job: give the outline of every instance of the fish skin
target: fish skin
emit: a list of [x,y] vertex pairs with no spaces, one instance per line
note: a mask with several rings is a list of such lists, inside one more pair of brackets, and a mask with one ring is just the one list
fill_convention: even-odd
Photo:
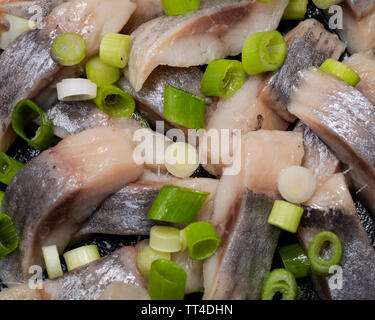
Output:
[[[53,61],[50,55],[50,49],[53,39],[59,34],[65,32],[76,32],[83,36],[87,45],[87,56],[93,55],[98,49],[99,40],[105,33],[111,31],[116,32],[120,30],[136,7],[130,0],[123,1],[119,0],[105,0],[100,5],[99,0],[71,0],[53,9],[50,15],[46,18],[44,28],[32,30],[18,37],[0,56],[0,150],[5,152],[13,141],[15,136],[10,126],[11,116],[13,109],[17,102],[25,98],[32,99],[43,88],[49,83],[62,67]],[[102,21],[108,11],[112,12],[112,20],[108,22]],[[99,13],[103,15],[100,19],[95,15]],[[102,10],[107,3],[107,12]],[[65,19],[66,15],[72,18]]]
[[360,77],[360,82],[356,85],[356,89],[360,91],[371,103],[375,104],[375,53],[372,51],[368,51],[366,52],[361,52],[355,54],[343,61],[343,63],[355,71]]
[[352,179],[358,189],[359,196],[374,216],[375,206],[373,200],[375,196],[375,132],[373,124],[375,120],[374,106],[357,90],[344,82],[315,68],[312,68],[299,73],[299,86],[295,88],[292,97],[289,111],[311,128],[331,149],[342,163],[349,167],[348,174]]
[[[63,140],[56,146],[46,151],[26,164],[14,178],[6,190],[1,207],[2,212],[10,216],[14,224],[20,240],[19,248],[9,255],[0,260],[0,278],[5,282],[21,282],[26,278],[30,265],[37,265],[44,266],[41,248],[46,245],[56,245],[60,253],[68,244],[73,234],[77,231],[84,220],[89,217],[105,198],[117,191],[127,184],[137,179],[143,173],[143,167],[134,163],[132,156],[134,148],[133,143],[123,130],[111,128],[100,128],[88,130]],[[96,188],[99,183],[102,188]]]
[[125,284],[146,289],[146,285],[136,266],[136,251],[134,247],[123,247],[102,258],[76,270],[71,272],[65,273],[63,277],[52,280],[48,279],[44,281],[44,288],[42,292],[43,298],[47,300],[96,300],[101,296],[105,289],[115,282],[120,282]]
[[289,122],[294,122],[297,118],[290,114],[287,109],[290,102],[290,98],[293,88],[298,82],[298,72],[312,66],[319,67],[327,58],[338,59],[345,50],[345,46],[336,35],[326,30],[322,24],[314,19],[306,19],[284,37],[287,43],[287,53],[285,61],[282,67],[274,73],[270,75],[265,81],[264,87],[259,94],[260,99],[277,113],[280,117]]
[[352,14],[354,15],[357,20],[359,20],[372,12],[375,8],[375,2],[372,0],[346,0],[346,6],[348,6],[351,10]]
[[[276,29],[288,1],[282,0],[275,0],[271,3],[260,3],[253,0],[208,0],[203,2],[199,10],[178,16],[163,16],[152,20],[142,25],[131,34],[133,44],[130,54],[128,66],[125,70],[125,74],[135,90],[139,91],[150,74],[158,65],[166,65],[180,67],[186,67],[206,64],[215,59],[236,55],[240,53],[246,37],[255,32]],[[260,20],[259,15],[264,15],[268,18]],[[191,48],[197,48],[194,52]]]

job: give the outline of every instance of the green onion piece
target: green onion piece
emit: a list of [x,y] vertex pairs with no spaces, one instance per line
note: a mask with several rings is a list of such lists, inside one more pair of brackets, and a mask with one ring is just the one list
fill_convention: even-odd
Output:
[[100,256],[97,245],[87,245],[69,251],[64,253],[63,256],[65,260],[68,270],[69,271],[73,271],[88,264],[92,262],[100,259]]
[[274,269],[268,276],[265,280],[263,284],[261,295],[261,300],[273,300],[275,294],[278,292],[282,294],[281,300],[294,300],[299,299],[300,295],[300,291],[298,290],[298,286],[294,276],[292,273],[284,269]]
[[296,243],[296,244],[287,245],[279,248],[279,253],[282,259],[285,269],[293,273],[296,278],[301,278],[309,276],[311,272],[310,262],[308,258],[300,244]]
[[192,129],[197,129],[204,128],[205,104],[205,100],[200,97],[176,88],[167,84],[165,87],[164,104],[164,115],[165,119],[173,123]]
[[0,214],[0,258],[5,256],[14,251],[18,246],[19,240],[17,234],[17,233],[13,224],[10,217],[4,214]]
[[107,33],[103,38],[100,45],[100,60],[105,63],[114,67],[123,68],[127,65],[130,51],[131,47],[131,40],[130,36],[122,34],[116,33]]
[[10,182],[13,178],[24,165],[20,162],[10,157],[4,153],[0,151],[0,182],[5,183],[3,184],[9,185]]
[[135,109],[135,102],[132,96],[128,93],[122,90],[114,85],[107,85],[100,87],[98,87],[96,99],[94,97],[93,101],[97,106],[101,110],[111,116],[116,118],[127,117],[131,116]]
[[321,66],[319,69],[323,71],[331,74],[343,81],[354,87],[360,82],[360,78],[358,74],[350,68],[344,64],[336,60],[332,59],[327,59]]
[[180,230],[176,228],[167,226],[152,226],[150,233],[150,237],[149,244],[151,248],[157,251],[164,252],[177,252],[181,251]]
[[56,245],[52,245],[50,246],[42,247],[42,251],[46,267],[47,272],[50,279],[54,279],[63,276],[63,273],[57,247]]
[[278,69],[283,65],[286,55],[287,49],[285,40],[280,32],[274,30],[272,31],[260,32],[250,35],[245,42],[242,53],[242,60],[243,66],[246,72],[251,75],[254,75],[269,71],[274,71]]
[[290,0],[288,5],[284,12],[282,19],[285,20],[303,20],[305,15],[307,11],[308,0]]
[[151,264],[155,261],[159,259],[165,259],[170,261],[171,257],[170,253],[163,252],[157,251],[153,249],[149,246],[146,246],[139,250],[139,251],[137,255],[137,266],[142,275],[146,280],[147,278],[148,280],[151,267]]
[[116,67],[109,65],[105,63],[100,60],[99,56],[96,56],[87,61],[86,66],[86,72],[87,78],[99,86],[109,85],[115,83],[120,77],[120,69]]
[[4,192],[2,191],[0,191],[0,209],[1,207],[2,200],[4,196]]
[[186,281],[187,277],[186,271],[181,267],[175,263],[169,260],[163,259],[158,259],[152,263],[151,267],[149,280],[148,287],[148,292],[152,300],[183,300],[184,298]]
[[203,260],[211,256],[216,252],[219,247],[221,243],[221,238],[217,234],[214,228],[211,223],[204,221],[200,221],[191,224],[184,229],[189,256],[193,260]]
[[[330,267],[334,265],[339,265],[341,261],[342,255],[342,248],[341,243],[337,235],[329,231],[325,231],[320,233],[315,236],[310,244],[308,251],[308,258],[310,259],[311,267],[313,272],[319,275],[328,275]],[[323,250],[327,242],[331,245],[329,246],[330,252],[330,257],[326,259],[326,258],[321,256]]]
[[[53,124],[49,117],[35,103],[28,99],[24,99],[17,103],[13,111],[11,121],[13,130],[30,145],[35,148],[39,150],[43,150],[47,149],[50,145],[52,141],[53,135]],[[34,112],[38,114],[40,118],[40,126],[36,132],[35,136],[31,139],[28,138],[24,130],[29,119]]]
[[72,66],[77,64],[81,62],[85,58],[86,54],[86,45],[85,41],[81,35],[74,33],[65,33],[56,37],[53,42],[51,48],[51,55],[54,61],[64,66]]
[[344,1],[342,0],[313,0],[314,5],[320,9],[327,9],[332,6],[340,3]]
[[148,214],[147,219],[156,220],[167,222],[188,224],[194,221],[209,195],[209,192],[203,192],[186,188],[165,185],[163,186],[153,204]]
[[171,16],[181,15],[186,13],[192,11],[198,10],[200,8],[201,4],[200,0],[177,0],[179,1],[173,0],[162,0],[163,7],[166,14],[166,15]]
[[270,215],[268,219],[268,223],[286,231],[293,233],[296,232],[304,211],[302,207],[280,200],[276,200]]
[[232,96],[240,89],[243,84],[245,77],[245,72],[241,63],[241,62],[234,60],[218,59],[213,61],[208,65],[204,74],[202,78],[201,87],[201,91],[204,95],[209,96],[216,96],[221,97],[228,98]]

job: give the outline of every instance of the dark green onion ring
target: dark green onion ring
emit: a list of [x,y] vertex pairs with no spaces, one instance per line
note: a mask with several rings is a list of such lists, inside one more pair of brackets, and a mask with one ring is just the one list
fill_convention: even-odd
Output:
[[18,238],[17,233],[11,220],[10,217],[4,214],[0,214],[0,258],[5,256],[14,251],[18,246],[19,241]]
[[20,162],[10,157],[4,153],[0,151],[0,182],[5,183],[3,184],[9,185],[10,182],[13,178],[24,165]]
[[281,293],[282,297],[280,298],[283,300],[295,300],[300,298],[300,292],[296,281],[294,275],[290,272],[284,269],[274,269],[268,276],[265,280],[263,284],[261,296],[262,300],[272,300],[277,292]]
[[296,244],[287,245],[279,248],[279,253],[283,262],[285,269],[293,273],[296,278],[301,278],[309,276],[311,272],[310,262],[305,252],[299,243],[294,243]]

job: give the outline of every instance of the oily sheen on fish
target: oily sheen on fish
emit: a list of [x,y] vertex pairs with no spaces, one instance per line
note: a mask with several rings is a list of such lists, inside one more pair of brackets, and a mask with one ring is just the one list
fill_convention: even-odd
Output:
[[136,180],[143,172],[143,166],[135,164],[132,156],[134,148],[133,142],[125,131],[113,128],[100,128],[85,131],[79,134],[70,136],[63,140],[56,146],[44,152],[39,156],[28,163],[13,179],[6,191],[2,203],[2,212],[9,215],[14,223],[20,240],[19,248],[11,254],[0,260],[0,278],[5,282],[22,282],[28,275],[29,267],[33,265],[44,265],[41,248],[46,245],[56,245],[61,254],[70,241],[72,236],[79,228],[81,224],[100,204],[107,197],[120,189],[127,184]]
[[93,55],[98,49],[101,37],[108,32],[118,32],[123,27],[136,7],[130,0],[71,0],[55,8],[47,18],[43,28],[32,30],[22,35],[11,44],[0,56],[0,150],[4,151],[8,149],[14,138],[10,125],[12,111],[18,101],[25,98],[32,98],[44,87],[49,83],[62,67],[53,61],[50,55],[51,44],[56,35],[65,32],[73,32],[81,34],[86,42],[88,56]]
[[285,8],[288,4],[288,0],[275,0],[269,3],[263,3],[252,0],[208,0],[203,2],[199,10],[178,16],[161,16],[142,25],[131,34],[133,43],[126,72],[127,78],[136,91],[139,91],[150,74],[159,65],[166,65],[180,67],[188,67],[206,64],[217,58],[223,58],[236,55],[241,52],[245,40],[250,34],[260,31],[273,30],[277,28]]
[[348,174],[354,182],[359,196],[372,213],[375,214],[375,206],[373,200],[375,196],[375,129],[374,125],[375,121],[374,105],[357,90],[344,82],[315,68],[311,68],[300,73],[300,81],[292,95],[289,111],[315,132],[332,150],[341,162],[348,166]]
[[290,102],[290,95],[294,85],[298,84],[298,72],[312,66],[319,67],[327,58],[338,59],[345,50],[345,46],[336,35],[326,30],[322,24],[314,19],[307,19],[301,23],[287,34],[285,38],[287,43],[287,55],[284,63],[282,67],[274,73],[270,75],[259,95],[261,100],[281,117],[287,121],[292,122],[297,118],[288,112],[287,108]]

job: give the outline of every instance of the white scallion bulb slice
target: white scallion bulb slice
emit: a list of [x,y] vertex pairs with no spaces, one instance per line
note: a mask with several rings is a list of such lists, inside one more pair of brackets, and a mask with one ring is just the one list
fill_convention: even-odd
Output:
[[151,248],[157,251],[164,252],[176,252],[181,251],[180,230],[176,228],[167,226],[152,226],[150,233],[150,237],[149,244]]
[[100,259],[100,256],[97,245],[86,245],[88,246],[84,246],[74,249],[63,254],[68,270],[69,271],[73,271],[92,262]]
[[299,204],[305,202],[311,198],[315,191],[316,187],[316,179],[312,171],[306,168],[299,166],[293,166],[283,169],[279,175],[278,184],[278,188],[281,195],[286,201],[296,204]]
[[199,166],[199,162],[198,155],[196,148],[189,144],[181,142],[176,142],[178,143],[174,143],[167,148],[165,154],[165,164],[168,171],[173,175],[180,178],[186,178],[191,176]]
[[159,259],[166,259],[170,261],[171,257],[170,253],[166,252],[160,252],[153,249],[149,246],[146,246],[139,250],[139,251],[137,255],[137,266],[142,275],[147,279],[149,278],[149,275],[151,267],[152,262]]
[[70,79],[65,79],[58,83],[57,84],[57,96],[60,101],[82,101],[94,99],[97,95],[97,85],[89,80],[87,79],[74,78]]
[[47,271],[49,279],[54,279],[63,276],[63,273],[57,248],[55,244],[50,246],[42,247],[42,251]]

